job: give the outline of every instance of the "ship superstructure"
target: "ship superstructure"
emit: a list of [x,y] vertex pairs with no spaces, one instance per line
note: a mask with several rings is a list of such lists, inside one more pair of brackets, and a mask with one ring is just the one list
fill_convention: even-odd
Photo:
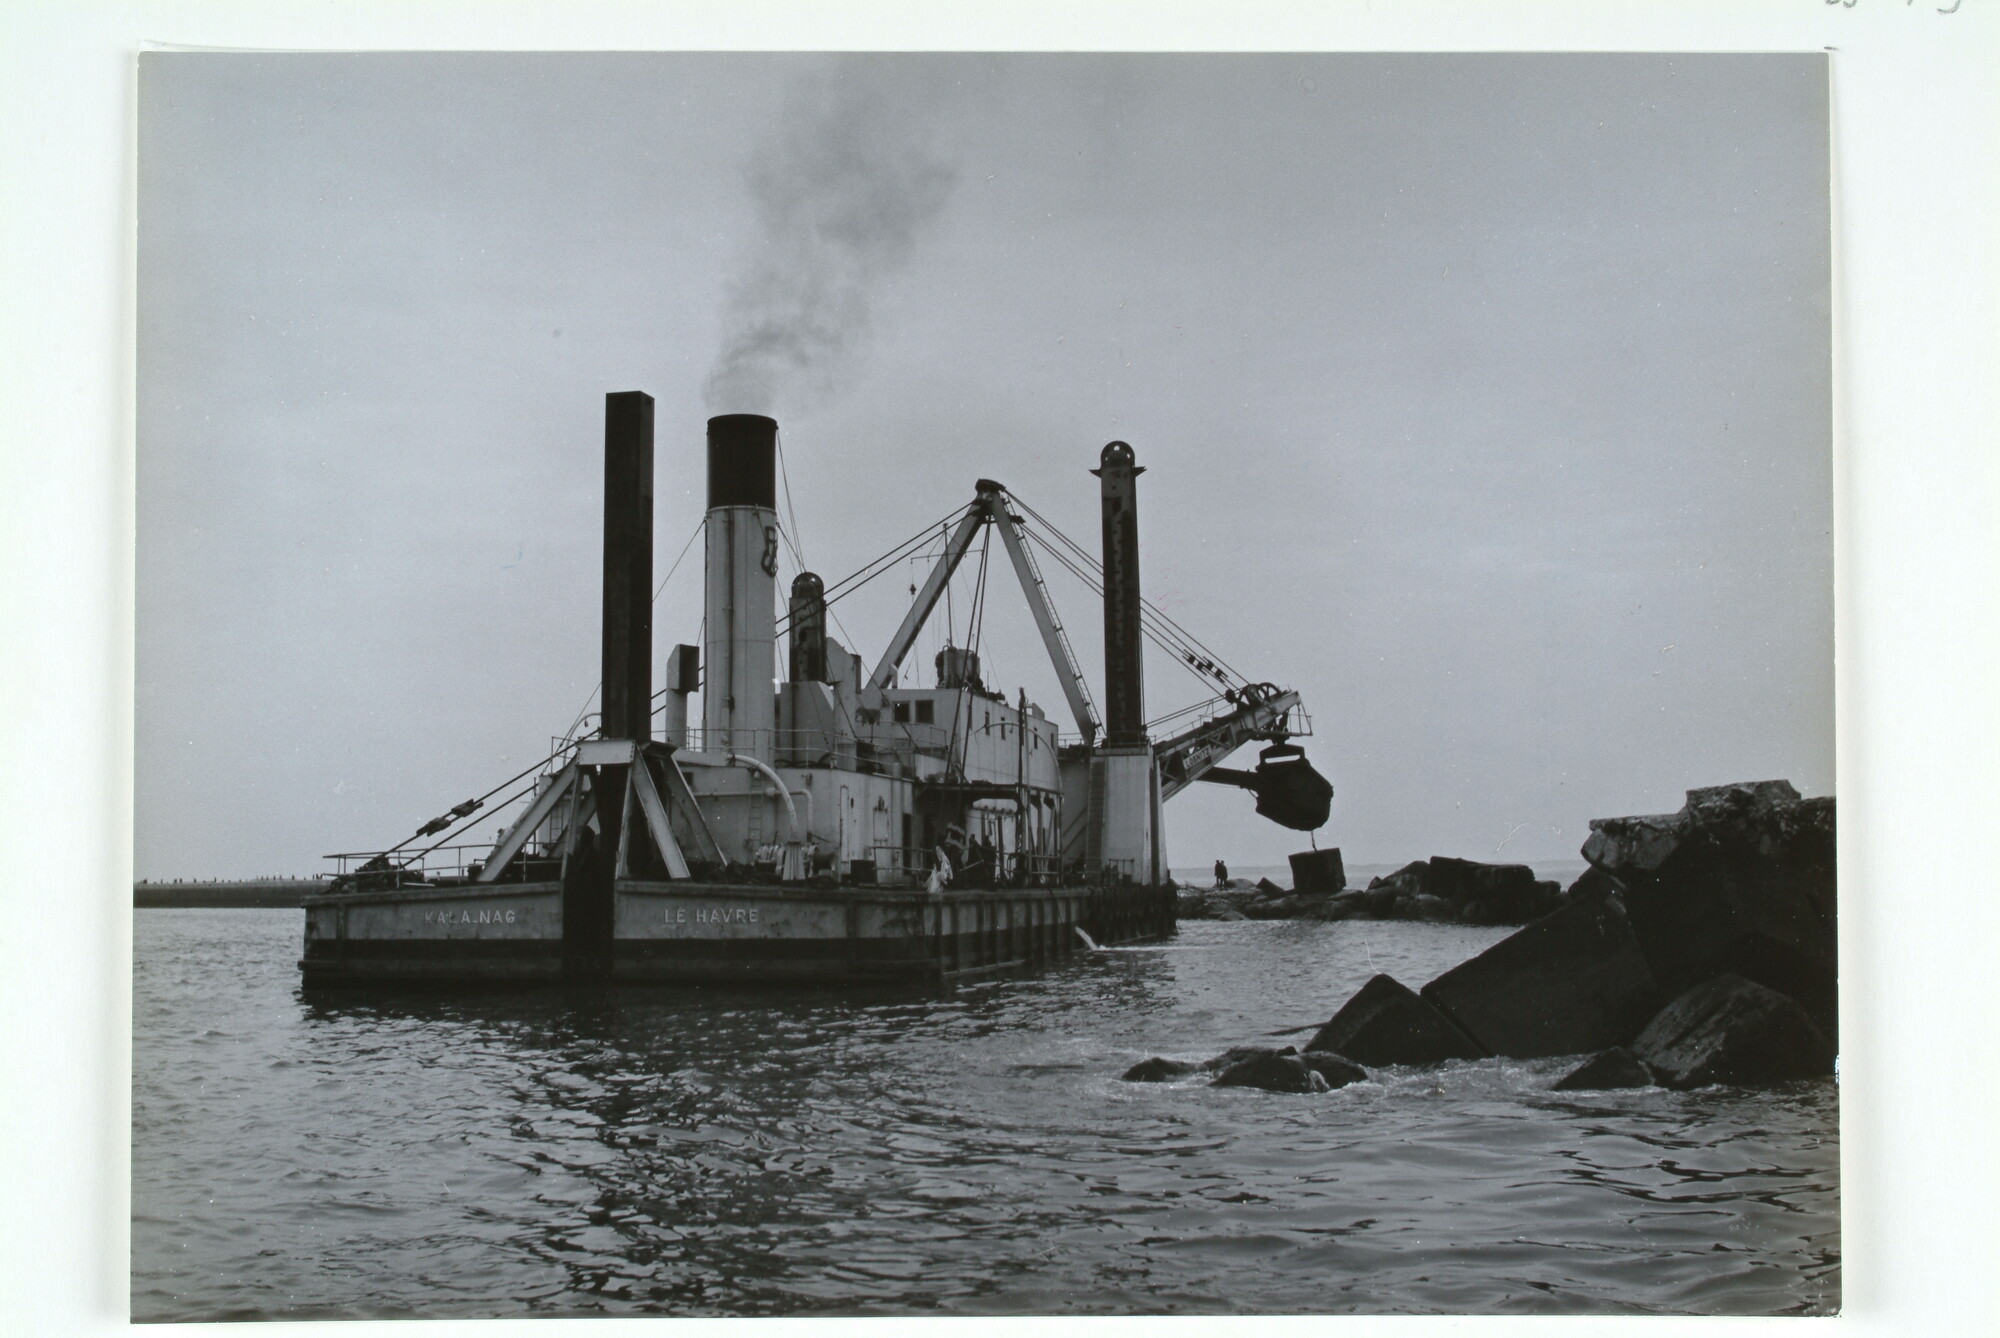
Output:
[[[1024,507],[998,482],[980,479],[890,644],[873,666],[829,634],[828,602],[857,586],[801,571],[780,606],[777,423],[763,415],[722,415],[707,423],[703,638],[669,652],[661,689],[652,688],[653,400],[630,391],[606,397],[601,703],[597,730],[562,744],[520,794],[521,809],[490,849],[452,842],[502,786],[435,819],[399,848],[347,856],[329,893],[307,900],[307,979],[773,979],[938,978],[1066,953],[1083,930],[1106,942],[1171,932],[1173,916],[1161,831],[1162,802],[1194,779],[1214,778],[1255,790],[1260,812],[1303,830],[1324,823],[1332,791],[1287,740],[1307,726],[1295,694],[1240,680],[1158,742],[1144,720],[1143,638],[1160,617],[1138,592],[1137,465],[1131,446],[1114,441],[1099,454],[1104,558],[1078,569],[1103,594],[1107,705],[1101,721],[1036,559]],[[929,687],[905,684],[902,667],[953,575],[987,527],[1000,538],[1060,682],[1076,733],[1069,741],[1038,705],[985,683],[977,645],[943,647]],[[1252,738],[1271,744],[1255,772],[1227,772],[1214,764]],[[1188,637],[1172,649],[1227,685],[1230,679]]]

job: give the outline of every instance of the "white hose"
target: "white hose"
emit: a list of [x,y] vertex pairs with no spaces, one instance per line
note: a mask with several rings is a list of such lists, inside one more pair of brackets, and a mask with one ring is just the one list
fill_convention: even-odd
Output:
[[791,795],[781,778],[772,767],[758,759],[731,753],[726,760],[732,764],[741,764],[754,769],[761,773],[772,782],[786,810],[790,840],[795,843],[802,839],[802,831]]
[[731,753],[726,760],[732,764],[742,764],[761,773],[772,782],[787,814],[789,835],[787,857],[781,866],[780,876],[783,881],[800,881],[804,878],[803,838],[810,835],[801,826],[792,797],[783,780],[772,767],[758,759]]

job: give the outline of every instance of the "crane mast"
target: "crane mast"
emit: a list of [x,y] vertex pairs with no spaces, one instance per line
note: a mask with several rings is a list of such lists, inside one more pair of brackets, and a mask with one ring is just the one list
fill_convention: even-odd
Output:
[[[940,556],[867,682],[877,691],[893,687],[904,659],[985,525],[997,529],[1071,713],[1081,743],[1063,748],[1063,857],[1149,882],[1164,876],[1164,854],[1159,834],[1159,806],[1195,781],[1230,784],[1253,792],[1260,815],[1297,830],[1315,830],[1329,817],[1332,788],[1289,739],[1310,732],[1298,693],[1269,684],[1247,684],[1224,694],[1211,714],[1171,737],[1154,743],[1143,721],[1143,673],[1138,642],[1145,618],[1138,590],[1135,479],[1142,471],[1125,443],[1107,445],[1097,471],[1103,495],[1107,690],[1116,718],[1101,717],[1027,539],[1025,522],[1003,484],[978,479],[975,498],[951,528]],[[1267,744],[1254,771],[1218,766],[1240,747],[1260,739]]]

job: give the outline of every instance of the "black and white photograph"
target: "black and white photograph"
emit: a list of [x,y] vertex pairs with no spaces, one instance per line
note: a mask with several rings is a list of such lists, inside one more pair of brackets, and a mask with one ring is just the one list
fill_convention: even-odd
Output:
[[643,1315],[1468,1313],[1825,1314],[1840,1309],[1827,60],[1825,55],[154,54],[140,61],[137,755],[132,1311],[138,1320]]
[[[1993,924],[1969,903],[1979,788],[1920,812],[1909,801],[1995,738],[1958,649],[1991,555],[1936,561],[2000,485],[1964,451],[1966,409],[1942,391],[1899,430],[1936,444],[1885,468],[1881,348],[1995,289],[1942,242],[1904,301],[1875,268],[1882,208],[1968,217],[1952,191],[1889,196],[1862,169],[1885,153],[1880,67],[1837,24],[1937,34],[1954,5],[1821,7],[1821,40],[1554,42],[1218,42],[894,40],[792,22],[760,40],[603,42],[587,27],[369,43],[163,31],[116,52],[125,86],[123,476],[87,472],[129,568],[102,605],[41,468],[7,506],[45,526],[8,575],[124,636],[89,707],[53,638],[24,684],[16,829],[76,867],[7,911],[22,969],[10,1072],[72,1127],[92,1324],[552,1320],[1237,1321],[1370,1317],[1833,1318],[1879,1327],[1888,1300],[1963,1333],[1976,1284],[1911,1300],[1913,1254],[1964,1274],[1991,1153],[1886,1116],[1916,1100],[1961,1134],[1990,1039],[1970,964]],[[96,844],[44,816],[79,804],[65,769],[103,755],[112,832]],[[54,1256],[26,1207],[65,1165],[12,1133],[22,1191],[13,1263]],[[1904,1194],[1959,1214],[1885,1244]],[[1929,655],[1916,679],[1879,668],[1887,642]],[[1943,326],[1914,358],[1960,359]],[[1887,534],[1923,578],[1880,564]]]

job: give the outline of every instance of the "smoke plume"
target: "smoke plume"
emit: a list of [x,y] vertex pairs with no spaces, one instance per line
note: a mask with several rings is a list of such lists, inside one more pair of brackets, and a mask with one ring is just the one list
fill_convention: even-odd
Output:
[[771,412],[823,403],[834,395],[841,373],[852,365],[870,330],[872,299],[882,281],[907,266],[923,227],[939,214],[953,191],[958,173],[927,142],[936,118],[926,99],[889,96],[867,66],[855,62],[802,84],[790,97],[779,133],[752,156],[746,176],[758,223],[727,292],[719,356],[703,387],[709,412]]

